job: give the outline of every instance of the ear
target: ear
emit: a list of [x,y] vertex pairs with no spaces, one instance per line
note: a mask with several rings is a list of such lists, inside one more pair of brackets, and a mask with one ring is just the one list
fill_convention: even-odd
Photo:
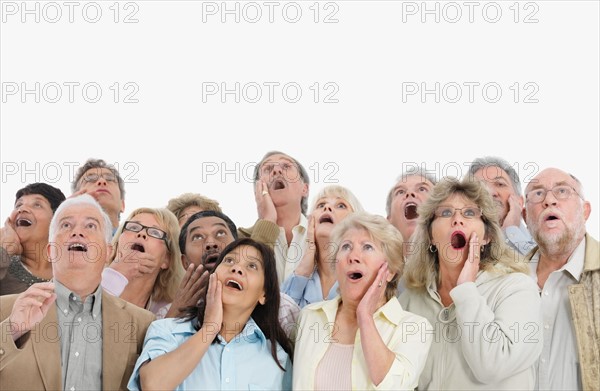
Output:
[[526,223],[527,219],[527,210],[525,206],[522,210],[522,213],[523,221],[525,221]]
[[258,303],[262,305],[264,305],[265,304],[267,300],[266,301],[266,296],[264,290],[263,291],[262,296],[259,298]]
[[169,265],[169,261],[168,260],[163,262],[162,262],[160,266],[160,269],[164,270],[168,269]]
[[308,197],[309,191],[309,185],[307,183],[303,183],[302,196],[304,197]]
[[106,248],[106,252],[104,262],[105,265],[108,266],[110,262],[110,258],[112,254],[113,250],[113,248],[112,244],[107,244]]
[[389,283],[390,282],[396,277],[397,273],[392,273],[394,274],[389,273],[387,279],[386,277],[386,281]]
[[185,254],[182,254],[181,257],[181,261],[184,269],[185,269],[186,271],[189,266],[189,262]]
[[125,201],[123,200],[121,200],[121,208],[120,213],[123,213],[125,209]]
[[586,221],[587,221],[591,213],[591,205],[589,201],[585,201],[583,207],[584,217]]

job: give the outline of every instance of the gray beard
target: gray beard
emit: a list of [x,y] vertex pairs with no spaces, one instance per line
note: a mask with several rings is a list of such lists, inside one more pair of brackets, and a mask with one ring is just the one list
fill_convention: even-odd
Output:
[[550,255],[558,255],[562,254],[569,255],[573,252],[585,234],[586,231],[585,226],[585,221],[582,216],[581,220],[576,222],[571,226],[565,224],[565,230],[562,234],[554,235],[544,235],[540,234],[540,230],[536,228],[533,235],[536,242],[539,246],[543,253]]

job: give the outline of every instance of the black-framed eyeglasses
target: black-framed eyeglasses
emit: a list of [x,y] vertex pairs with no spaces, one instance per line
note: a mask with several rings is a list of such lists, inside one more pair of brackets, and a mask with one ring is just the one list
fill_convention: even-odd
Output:
[[106,181],[111,182],[117,182],[117,177],[112,173],[103,173],[99,174],[95,173],[89,173],[91,174],[84,175],[82,178],[83,181],[88,182],[96,182],[101,177],[105,179]]
[[145,226],[137,222],[131,221],[125,221],[123,229],[125,230],[138,233],[145,229],[148,235],[149,236],[160,240],[164,240],[168,249],[169,247],[167,239],[167,233],[159,228]]
[[456,211],[460,211],[461,215],[467,219],[472,219],[481,217],[482,215],[481,209],[479,207],[473,206],[461,208],[457,208],[446,206],[440,206],[435,209],[435,216],[441,218],[451,218],[455,215]]
[[542,188],[532,190],[526,194],[526,199],[527,201],[535,204],[543,202],[546,198],[547,192],[551,191],[556,199],[562,200],[567,199],[574,193],[583,199],[579,193],[572,187],[567,185],[558,185],[550,189],[546,189]]

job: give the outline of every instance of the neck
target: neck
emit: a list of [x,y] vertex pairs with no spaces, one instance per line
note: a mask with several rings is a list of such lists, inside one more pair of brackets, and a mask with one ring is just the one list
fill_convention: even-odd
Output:
[[137,306],[145,309],[147,303],[149,300],[153,290],[156,277],[151,275],[145,278],[143,277],[134,279],[129,282],[125,288],[120,296],[120,298]]
[[100,278],[92,282],[83,278],[66,278],[66,283],[61,280],[60,277],[55,276],[54,278],[71,291],[81,298],[82,302],[84,302],[88,295],[93,294],[97,290],[100,283]]
[[288,245],[291,241],[292,237],[292,230],[295,226],[299,224],[300,220],[301,211],[299,206],[293,208],[290,206],[282,206],[277,209],[277,226],[284,228]]
[[464,266],[464,261],[457,264],[455,263],[440,261],[440,265],[439,274],[440,272],[438,291],[442,288],[448,291],[448,292],[452,289],[457,285],[458,278]]
[[540,245],[540,257],[537,269],[539,271],[545,271],[549,273],[558,270],[564,266],[584,238],[583,236],[580,240],[572,242],[572,245],[560,247],[554,251],[551,250],[545,246]]
[[33,244],[25,243],[23,245],[23,251],[21,255],[21,261],[33,274],[47,279],[52,278],[52,265],[49,261],[47,251],[48,243],[47,241],[43,243],[38,242]]
[[253,310],[253,308],[249,310],[238,311],[232,310],[225,310],[225,307],[223,310],[223,319],[221,329],[219,333],[226,342],[230,342],[234,338],[241,333],[249,319]]

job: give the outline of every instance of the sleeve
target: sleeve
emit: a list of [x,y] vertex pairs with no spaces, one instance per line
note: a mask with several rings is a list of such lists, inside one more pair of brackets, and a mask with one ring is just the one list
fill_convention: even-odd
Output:
[[297,275],[293,272],[282,284],[281,291],[290,297],[301,307],[303,307],[308,304],[304,297],[307,285],[310,278],[308,277]]
[[141,390],[139,379],[139,370],[144,363],[169,352],[177,348],[178,344],[169,327],[166,327],[167,324],[171,324],[172,320],[164,321],[161,320],[152,322],[146,333],[143,349],[136,363],[128,385],[128,390]]
[[127,285],[129,281],[124,275],[117,271],[111,268],[107,267],[102,270],[102,276],[101,285],[103,289],[112,295],[118,297],[120,296]]
[[511,273],[503,277],[497,290],[498,300],[495,308],[489,308],[486,298],[482,296],[473,282],[461,284],[449,292],[455,304],[458,324],[462,331],[461,344],[465,360],[478,380],[484,383],[494,383],[509,377],[517,372],[534,365],[540,354],[543,346],[541,327],[542,319],[540,298],[534,283],[527,275],[520,273]]
[[283,376],[282,385],[281,389],[283,390],[290,391],[292,390],[292,380],[293,370],[292,366],[291,359],[288,358],[286,363],[284,375]]
[[511,247],[522,255],[526,255],[529,251],[535,247],[536,245],[527,229],[525,227],[509,226],[504,231],[506,241]]
[[[259,242],[266,244],[272,248],[274,248],[276,242],[280,232],[279,226],[271,221],[259,219],[252,228],[250,236],[253,239]],[[247,230],[238,229],[238,235],[240,232],[243,234],[238,236],[247,236]]]
[[8,269],[10,265],[11,258],[7,251],[4,248],[0,247],[0,280],[4,279],[8,271]]
[[393,363],[385,377],[380,384],[372,386],[378,390],[413,390],[417,387],[420,376],[424,368],[431,345],[431,338],[433,334],[427,330],[432,331],[432,326],[425,318],[414,316],[409,320],[403,322],[396,327],[395,336],[392,340],[394,345],[389,347],[395,354],[395,358]]

